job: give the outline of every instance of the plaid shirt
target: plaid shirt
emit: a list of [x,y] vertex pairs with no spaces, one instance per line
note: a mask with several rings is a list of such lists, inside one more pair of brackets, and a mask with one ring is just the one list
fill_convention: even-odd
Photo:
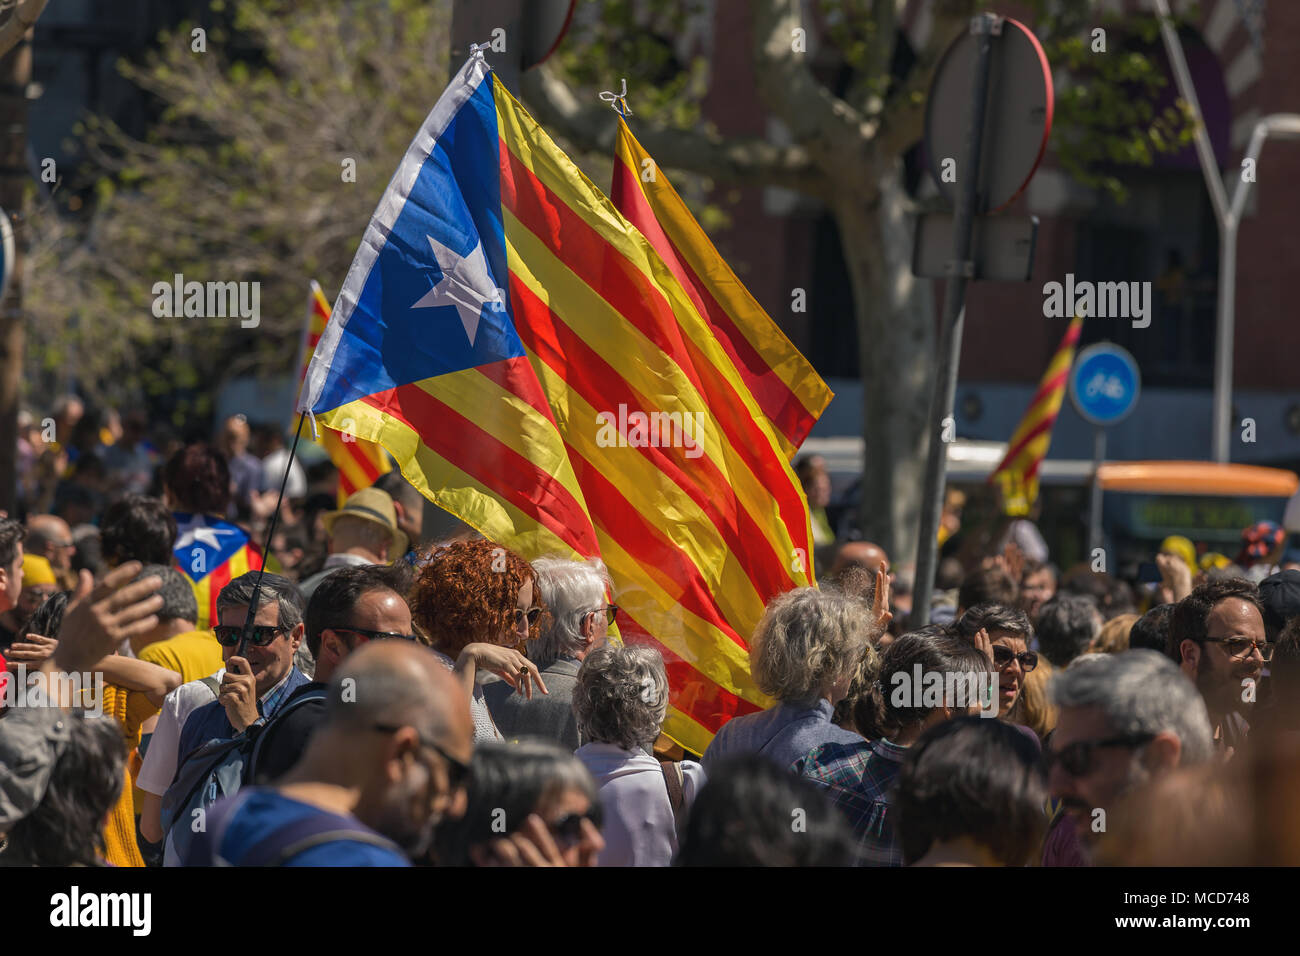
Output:
[[824,789],[831,800],[845,815],[859,841],[858,866],[903,866],[902,849],[896,834],[894,815],[890,812],[893,785],[908,749],[883,740],[850,744],[829,743],[818,747],[792,765],[794,771]]

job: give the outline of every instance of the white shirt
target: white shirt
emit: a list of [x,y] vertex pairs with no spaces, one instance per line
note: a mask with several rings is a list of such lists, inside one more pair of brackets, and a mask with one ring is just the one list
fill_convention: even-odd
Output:
[[[166,696],[135,784],[142,790],[161,797],[170,785],[176,773],[181,730],[191,713],[198,708],[216,699],[210,688],[199,679],[182,684]],[[224,677],[224,666],[212,676],[219,682]]]
[[[608,743],[588,743],[574,753],[597,781],[603,812],[603,835],[606,845],[598,859],[598,866],[669,866],[677,850],[677,830],[666,782],[658,760],[641,750],[629,751]],[[706,780],[701,764],[683,760],[683,810],[688,809]]]

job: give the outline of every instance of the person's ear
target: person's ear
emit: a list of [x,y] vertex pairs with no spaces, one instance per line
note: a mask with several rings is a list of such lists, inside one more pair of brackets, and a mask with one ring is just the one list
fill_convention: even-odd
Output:
[[332,628],[325,628],[321,634],[321,657],[325,656],[324,651],[328,650],[335,660],[340,660],[347,655],[347,648],[345,643]]
[[597,612],[587,612],[583,617],[580,627],[580,631],[587,645],[593,644],[596,639],[597,620],[596,616]]
[[296,651],[302,642],[305,632],[305,624],[300,622],[291,632],[290,637],[290,644],[292,649]]
[[1171,769],[1179,765],[1181,754],[1181,740],[1174,734],[1166,731],[1159,734],[1147,745],[1142,758],[1143,764],[1149,771],[1156,772]]
[[1202,648],[1196,641],[1189,639],[1184,639],[1179,646],[1182,662],[1192,668],[1194,672],[1199,665],[1200,656],[1202,652]]

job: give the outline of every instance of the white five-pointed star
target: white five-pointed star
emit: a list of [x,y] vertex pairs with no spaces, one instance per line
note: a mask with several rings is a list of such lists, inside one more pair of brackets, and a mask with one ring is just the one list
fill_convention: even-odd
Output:
[[175,547],[179,549],[188,547],[196,541],[211,548],[216,551],[220,551],[222,547],[217,535],[230,535],[236,533],[231,529],[213,527],[203,522],[201,518],[195,518],[179,529],[180,533]]
[[501,308],[499,291],[489,273],[481,241],[466,255],[462,257],[430,236],[426,236],[443,276],[437,285],[413,304],[410,308],[426,308],[449,305],[456,308],[469,339],[469,344],[473,346],[483,306],[492,302],[495,308]]

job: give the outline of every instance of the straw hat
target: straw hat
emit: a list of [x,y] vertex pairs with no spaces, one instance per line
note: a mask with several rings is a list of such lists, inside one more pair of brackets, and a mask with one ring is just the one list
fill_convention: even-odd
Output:
[[359,518],[382,526],[389,532],[391,539],[390,558],[395,560],[405,554],[408,548],[408,537],[397,525],[396,512],[391,496],[383,490],[371,486],[355,492],[347,498],[341,509],[325,513],[321,519],[327,533],[332,535],[334,522],[344,516]]

